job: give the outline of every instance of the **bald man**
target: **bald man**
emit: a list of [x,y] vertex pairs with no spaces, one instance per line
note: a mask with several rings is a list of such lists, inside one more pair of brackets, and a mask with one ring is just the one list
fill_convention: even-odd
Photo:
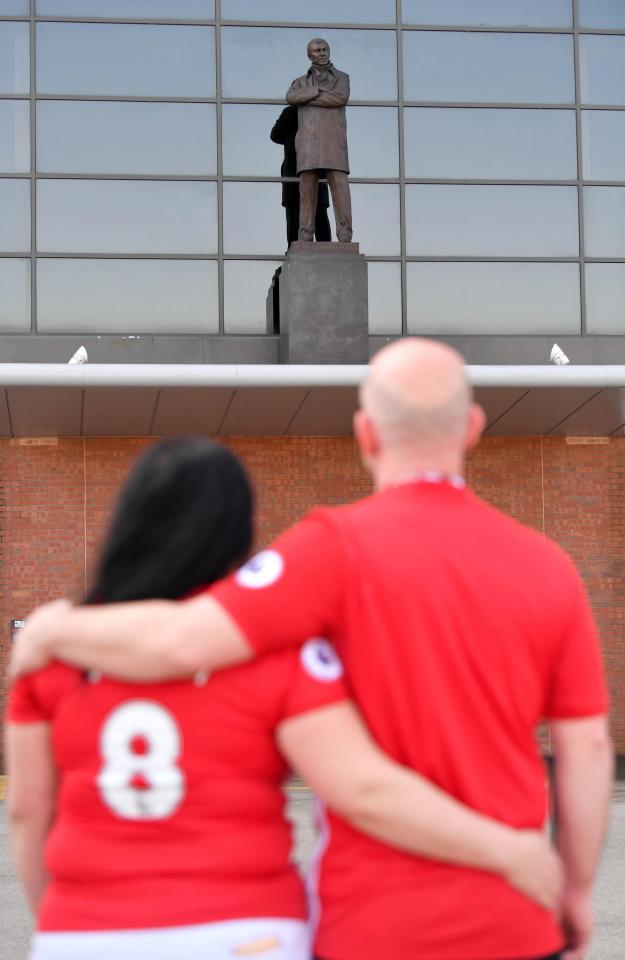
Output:
[[583,960],[591,928],[590,893],[609,803],[612,752],[606,722],[606,695],[597,639],[582,584],[569,558],[552,542],[492,509],[468,490],[462,477],[465,452],[477,443],[484,424],[484,413],[473,402],[461,357],[443,345],[410,338],[387,347],[376,356],[363,383],[354,424],[359,451],[376,487],[374,495],[349,506],[316,510],[207,595],[179,604],[153,602],[94,610],[43,609],[26,626],[15,669],[34,669],[52,655],[126,679],[158,680],[221,667],[314,636],[329,636],[340,648],[355,696],[375,737],[385,750],[476,809],[514,826],[541,827],[546,817],[545,772],[536,747],[535,729],[541,718],[548,718],[555,753],[560,821],[559,842],[567,873],[561,929],[554,915],[532,903],[493,874],[404,855],[358,833],[332,814],[325,820],[323,861],[316,871],[322,904],[315,949],[322,960],[532,960],[547,957]]

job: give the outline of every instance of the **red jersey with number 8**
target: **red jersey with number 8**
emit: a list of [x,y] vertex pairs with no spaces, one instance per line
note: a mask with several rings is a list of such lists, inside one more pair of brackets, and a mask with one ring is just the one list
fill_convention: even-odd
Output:
[[195,924],[246,917],[306,918],[307,908],[300,877],[290,864],[291,830],[283,815],[282,784],[287,770],[273,740],[273,730],[282,720],[345,699],[340,662],[327,642],[312,640],[299,651],[287,651],[214,675],[207,683],[189,681],[156,685],[129,685],[85,675],[59,663],[17,682],[11,693],[7,718],[11,723],[51,722],[54,758],[60,774],[56,818],[47,842],[46,860],[51,879],[37,921],[41,931],[128,929]]

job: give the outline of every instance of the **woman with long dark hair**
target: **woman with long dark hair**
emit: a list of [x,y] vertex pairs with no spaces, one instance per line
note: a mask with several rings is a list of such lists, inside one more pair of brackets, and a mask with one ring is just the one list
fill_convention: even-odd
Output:
[[[536,900],[551,906],[558,887],[558,863],[539,834],[513,831],[466,809],[426,781],[387,759],[371,741],[345,689],[340,661],[327,641],[312,639],[302,647],[215,674],[178,682],[144,685],[126,684],[55,663],[17,682],[11,693],[7,731],[12,837],[17,868],[37,922],[31,960],[189,960],[260,956],[268,960],[306,960],[309,956],[308,909],[303,887],[290,859],[291,831],[283,815],[285,760],[312,783],[322,797],[354,825],[406,850],[496,871]],[[182,598],[224,576],[248,557],[252,539],[252,494],[242,465],[226,447],[205,440],[181,439],[159,442],[140,458],[122,492],[86,603],[106,603],[155,598]]]

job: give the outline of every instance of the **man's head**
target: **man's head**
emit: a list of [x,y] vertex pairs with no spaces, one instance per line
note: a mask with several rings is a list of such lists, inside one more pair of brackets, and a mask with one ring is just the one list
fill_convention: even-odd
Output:
[[320,67],[326,67],[330,62],[330,48],[328,42],[321,38],[314,38],[307,44],[307,54],[313,65]]
[[461,473],[465,452],[478,442],[485,420],[482,409],[474,404],[462,357],[453,349],[443,344],[418,338],[408,338],[396,342],[380,351],[372,361],[360,391],[360,410],[355,414],[354,429],[363,461],[379,487],[398,474],[428,469],[441,470],[448,473]]

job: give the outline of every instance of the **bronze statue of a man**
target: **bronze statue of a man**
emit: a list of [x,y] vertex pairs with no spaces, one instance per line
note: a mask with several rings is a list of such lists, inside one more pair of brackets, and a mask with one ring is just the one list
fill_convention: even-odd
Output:
[[287,103],[298,107],[298,131],[295,140],[300,191],[300,222],[298,240],[313,241],[319,177],[325,175],[329,183],[335,215],[338,240],[350,242],[352,238],[352,222],[345,107],[349,99],[350,91],[349,76],[335,68],[330,61],[330,49],[328,43],[319,37],[308,43],[307,52],[312,65],[307,73],[293,82],[286,96]]

